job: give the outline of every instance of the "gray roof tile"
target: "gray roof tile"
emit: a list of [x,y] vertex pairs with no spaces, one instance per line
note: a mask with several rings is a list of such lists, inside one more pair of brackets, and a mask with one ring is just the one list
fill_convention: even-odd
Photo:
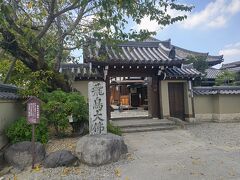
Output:
[[231,63],[225,64],[223,64],[221,68],[223,70],[227,70],[235,72],[240,72],[240,61],[236,61]]
[[0,99],[9,100],[15,100],[20,98],[19,94],[18,96],[17,94],[18,88],[16,86],[7,84],[1,84],[0,82]]
[[76,79],[101,79],[103,78],[103,74],[96,68],[92,68],[92,70],[90,70],[90,66],[87,64],[79,64],[68,63],[64,64],[61,64],[60,71],[65,74],[69,74],[70,73],[74,74]]
[[0,92],[0,99],[7,100],[16,100],[20,98],[20,96],[15,93],[7,92]]
[[218,76],[222,74],[224,72],[222,70],[213,68],[208,68],[208,70],[207,68],[205,72],[206,74],[205,78],[210,79],[216,79],[217,77]]
[[202,75],[202,73],[193,68],[192,67],[183,65],[181,68],[175,67],[174,65],[171,69],[170,67],[165,70],[167,77],[173,78],[175,77],[190,78],[188,77],[194,78],[203,76]]
[[102,62],[113,63],[126,63],[155,64],[165,64],[170,62],[177,61],[181,63],[182,59],[177,57],[173,59],[169,58],[169,54],[170,50],[163,46],[159,46],[160,42],[156,41],[148,42],[136,42],[130,41],[126,43],[120,44],[116,47],[107,46],[101,45],[101,47],[96,49],[97,45],[94,47],[89,46],[85,48],[84,49],[84,62],[100,62],[103,58]]
[[240,86],[215,86],[213,87],[194,87],[193,90],[194,94],[197,95],[206,95],[223,94],[240,94]]
[[[90,45],[84,48],[84,62],[99,62],[104,60],[104,62],[121,63],[145,63],[164,64],[168,63],[172,61],[181,61],[189,56],[206,56],[209,65],[212,66],[223,62],[223,56],[212,56],[207,53],[192,51],[176,46],[171,44],[171,39],[165,41],[161,41],[154,38],[150,38],[146,40],[141,42],[134,41],[130,41],[125,43],[120,44],[114,48],[109,46],[101,45],[97,41],[95,46],[95,44]],[[175,59],[169,58],[169,53],[172,47],[175,47],[176,54]]]

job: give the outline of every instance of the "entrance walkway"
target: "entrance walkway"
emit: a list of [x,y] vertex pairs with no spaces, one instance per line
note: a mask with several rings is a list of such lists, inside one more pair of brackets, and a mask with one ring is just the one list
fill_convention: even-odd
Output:
[[122,118],[137,117],[148,117],[148,111],[143,109],[144,108],[139,108],[137,109],[127,110],[123,110],[121,113],[119,110],[115,110],[112,112],[111,113],[111,117],[112,119],[117,118]]
[[122,132],[125,133],[142,132],[151,131],[168,130],[180,128],[174,122],[166,119],[143,119],[139,118],[129,119],[126,118],[126,119],[113,120],[112,123],[115,127],[116,126],[120,127]]

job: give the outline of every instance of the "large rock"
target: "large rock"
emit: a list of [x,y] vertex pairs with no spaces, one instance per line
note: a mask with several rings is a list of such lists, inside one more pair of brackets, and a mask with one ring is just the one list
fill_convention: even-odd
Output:
[[70,151],[64,150],[60,150],[51,153],[46,157],[43,163],[43,166],[46,168],[53,168],[61,166],[72,166],[77,164],[78,158],[71,153]]
[[[6,150],[4,154],[4,157],[7,163],[8,163],[14,167],[22,170],[23,169],[26,167],[31,165],[32,163],[32,143],[28,141],[23,141],[25,142],[20,142],[12,145],[8,148]],[[44,158],[46,153],[45,150],[44,146],[41,143],[37,142],[35,144],[35,163],[41,162]]]
[[127,152],[127,147],[122,137],[112,134],[109,133],[105,135],[96,135],[92,136],[88,135],[80,138],[77,143],[76,150],[76,154],[80,161],[81,161],[89,165],[96,166],[97,166],[109,163],[114,161],[118,161],[122,154],[128,153]]

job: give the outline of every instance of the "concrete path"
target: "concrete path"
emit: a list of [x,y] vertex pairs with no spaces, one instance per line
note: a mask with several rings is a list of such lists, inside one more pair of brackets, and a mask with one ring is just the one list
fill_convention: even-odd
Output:
[[119,169],[121,173],[121,179],[138,180],[183,180],[206,179],[214,180],[229,179],[240,179],[240,147],[231,147],[231,148],[215,145],[196,138],[186,130],[175,130],[171,131],[151,132],[129,134],[124,135],[125,140],[129,147],[129,151],[132,155],[133,160],[127,164],[120,165]]

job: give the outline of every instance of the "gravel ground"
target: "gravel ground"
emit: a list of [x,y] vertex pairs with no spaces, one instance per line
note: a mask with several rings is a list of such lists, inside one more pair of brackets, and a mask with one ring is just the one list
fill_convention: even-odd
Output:
[[38,170],[32,170],[30,167],[26,169],[22,172],[19,172],[17,169],[13,168],[8,169],[9,173],[4,176],[6,180],[10,179],[13,180],[17,179],[18,180],[58,180],[110,180],[117,179],[119,175],[118,168],[121,165],[128,164],[131,159],[129,154],[125,157],[124,157],[119,161],[111,164],[105,165],[98,167],[90,167],[81,163],[79,166],[73,167],[68,167],[48,168],[46,169],[40,166]]
[[[22,172],[18,172],[16,169],[10,168],[7,175],[5,175],[5,179],[30,180],[57,180],[61,179],[66,180],[141,180],[176,179],[180,180],[205,179],[240,179],[240,140],[239,136],[240,130],[240,123],[203,123],[187,125],[185,130],[158,131],[154,132],[125,134],[124,137],[129,149],[129,153],[118,162],[98,167],[92,167],[82,164],[76,167],[67,168],[67,167],[52,168],[46,169],[42,167],[33,171],[29,168]],[[52,139],[45,148],[48,153],[61,149],[70,150],[74,152],[76,142],[79,138],[65,138],[63,139]]]
[[75,138],[71,138],[55,139],[57,138],[53,139],[49,140],[49,141],[46,146],[46,153],[48,154],[55,151],[60,150],[68,150],[74,152],[74,151],[76,147],[76,143],[79,138],[80,137],[73,137]]
[[209,123],[205,122],[207,123],[203,123],[187,125],[187,131],[188,131],[196,137],[204,141],[208,141],[208,143],[212,143],[216,145],[232,147],[240,147],[240,123]]

